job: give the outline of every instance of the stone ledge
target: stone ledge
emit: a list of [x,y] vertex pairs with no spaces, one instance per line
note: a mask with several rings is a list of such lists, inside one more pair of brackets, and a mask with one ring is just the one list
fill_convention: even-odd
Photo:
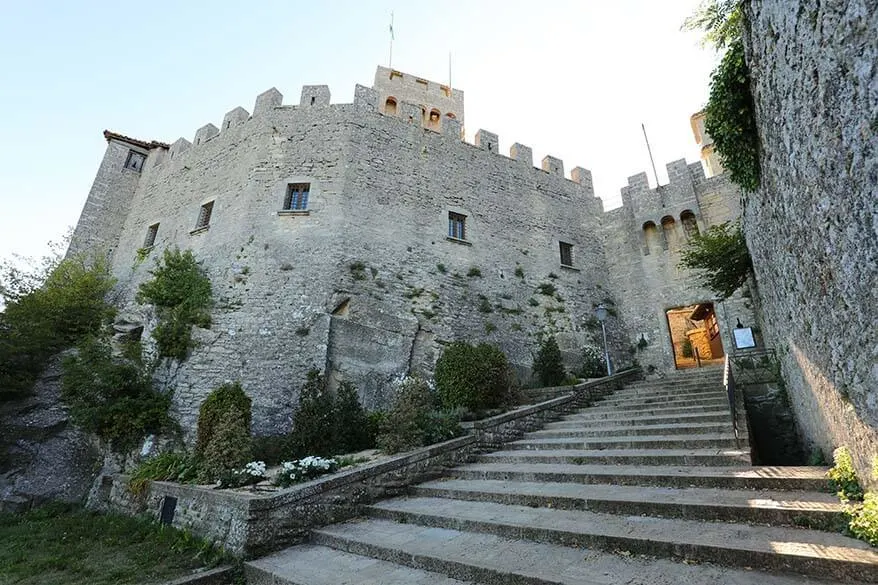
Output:
[[310,210],[279,210],[277,213],[278,216],[286,216],[290,217],[303,216],[310,216]]
[[450,237],[451,236],[446,236],[446,240],[454,243],[467,246],[471,246],[473,245],[471,241]]
[[570,265],[559,264],[560,268],[564,270],[575,272],[581,272],[581,269]]
[[195,235],[208,231],[210,226],[208,225],[193,230],[189,232],[189,235]]

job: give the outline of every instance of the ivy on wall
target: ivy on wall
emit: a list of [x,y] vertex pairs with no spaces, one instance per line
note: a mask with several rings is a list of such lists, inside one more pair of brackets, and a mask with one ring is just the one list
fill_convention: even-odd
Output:
[[745,59],[743,42],[738,39],[729,44],[727,51],[719,65],[712,74],[709,99],[705,111],[705,129],[712,138],[723,165],[730,174],[730,179],[747,191],[755,191],[760,184],[759,141],[756,124],[753,98],[750,88],[750,73]]

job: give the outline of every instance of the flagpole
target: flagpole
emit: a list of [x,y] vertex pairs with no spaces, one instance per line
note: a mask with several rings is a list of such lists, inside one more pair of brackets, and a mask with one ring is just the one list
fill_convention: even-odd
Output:
[[390,38],[389,59],[389,63],[388,67],[392,69],[392,50],[394,37],[393,22],[393,12],[391,12],[390,33]]

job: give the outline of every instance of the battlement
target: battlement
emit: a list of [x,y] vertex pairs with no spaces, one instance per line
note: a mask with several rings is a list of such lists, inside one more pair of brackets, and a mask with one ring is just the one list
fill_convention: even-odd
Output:
[[[183,137],[178,138],[172,145],[164,145],[168,153],[160,152],[153,157],[152,165],[159,165],[168,160],[175,160],[186,151],[196,151],[211,142],[246,125],[251,119],[264,116],[279,109],[292,113],[310,110],[327,110],[337,107],[351,107],[364,114],[379,114],[430,130],[456,141],[464,142],[462,113],[463,109],[463,91],[379,66],[376,75],[376,87],[355,86],[353,103],[332,104],[330,89],[325,85],[306,85],[302,87],[298,104],[283,104],[283,93],[273,87],[256,96],[252,115],[242,107],[236,107],[225,114],[219,128],[211,122],[201,126],[195,133],[191,141]],[[534,167],[532,148],[515,142],[510,148],[508,158],[539,172],[565,178],[564,161],[554,156],[544,156],[539,167]],[[481,129],[475,133],[472,146],[505,158],[499,150],[499,138],[497,134]],[[582,186],[587,193],[593,196],[592,172],[578,166],[571,170],[568,180]],[[451,110],[443,110],[404,97],[439,97],[448,108],[459,108],[460,118]],[[675,173],[680,174],[682,169],[675,167]],[[643,186],[647,182],[643,174]],[[390,96],[387,91],[396,92]]]

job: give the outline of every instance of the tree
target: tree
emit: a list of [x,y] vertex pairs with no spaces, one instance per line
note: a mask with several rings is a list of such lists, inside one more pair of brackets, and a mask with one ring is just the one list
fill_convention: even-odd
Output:
[[697,271],[696,276],[702,285],[724,299],[729,297],[743,285],[752,271],[752,261],[740,223],[725,222],[711,227],[704,233],[693,237],[682,251],[679,266]]
[[733,42],[740,39],[743,19],[742,4],[740,0],[703,0],[694,13],[683,22],[682,30],[704,30],[705,34],[702,40],[702,45],[712,45],[718,50],[728,47]]
[[533,373],[544,386],[555,386],[559,385],[564,381],[566,374],[563,364],[560,350],[554,335],[550,335],[542,340],[538,352],[533,361]]

